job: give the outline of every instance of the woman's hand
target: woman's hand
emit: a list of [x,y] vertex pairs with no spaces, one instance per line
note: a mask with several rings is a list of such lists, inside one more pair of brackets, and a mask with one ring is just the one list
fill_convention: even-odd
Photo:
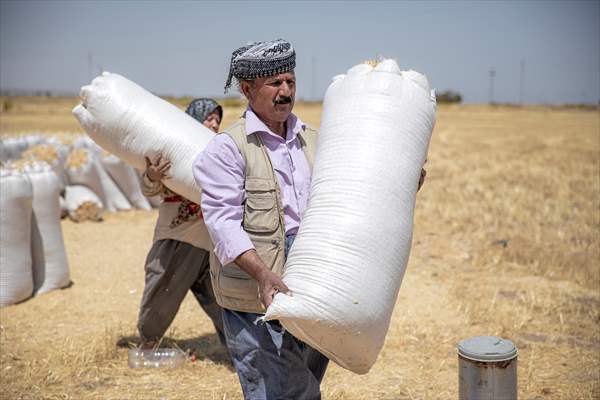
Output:
[[149,157],[145,157],[146,165],[146,175],[151,182],[155,182],[160,181],[164,179],[169,179],[170,177],[167,172],[171,166],[171,162],[167,159],[162,156],[162,154],[157,154],[152,161]]

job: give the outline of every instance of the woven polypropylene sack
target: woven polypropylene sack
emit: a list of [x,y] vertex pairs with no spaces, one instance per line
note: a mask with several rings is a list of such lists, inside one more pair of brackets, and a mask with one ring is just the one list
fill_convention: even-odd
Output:
[[[163,200],[160,194],[158,194],[159,195],[145,197],[148,199],[148,200],[152,208],[158,208],[162,204]],[[141,170],[135,169],[138,179],[140,186],[143,185],[143,173]]]
[[33,190],[33,211],[31,233],[31,242],[33,269],[34,294],[40,294],[64,287],[69,284],[69,269],[61,226],[60,194],[60,184],[58,178],[49,165],[45,164],[37,164],[26,168]]
[[45,145],[46,144],[53,146],[56,150],[58,157],[57,163],[52,165],[53,170],[57,175],[59,179],[59,183],[61,187],[61,193],[68,183],[68,179],[67,174],[65,168],[65,162],[71,149],[70,145],[62,143],[57,137],[50,137],[46,139]]
[[192,165],[196,156],[214,136],[213,132],[173,105],[150,93],[138,85],[119,75],[105,72],[100,76],[94,79],[91,84],[82,88],[80,94],[82,104],[74,108],[73,113],[90,137],[102,147],[134,167],[141,170],[145,168],[144,156],[154,157],[158,152],[165,156],[172,164],[169,173],[173,178],[165,181],[165,185],[177,193],[199,204],[200,191],[193,177]]
[[[66,217],[68,214],[68,210],[66,201],[64,197],[62,195],[59,199],[60,211],[60,215],[61,219]],[[66,192],[66,188],[65,186],[65,190]]]
[[96,220],[102,220],[103,206],[101,199],[89,188],[83,185],[70,185],[66,187],[64,200],[66,209],[68,214],[72,220],[79,222],[82,218],[78,213],[79,208],[83,206],[87,203],[89,205],[93,205],[93,215],[87,215],[82,217],[86,219],[91,216]]
[[35,133],[34,135],[19,136],[0,139],[0,160],[3,161],[15,160],[21,158],[23,152],[30,147],[44,142],[44,137]]
[[143,195],[140,184],[137,172],[133,167],[124,163],[124,162],[114,155],[108,155],[101,158],[102,165],[131,204],[138,209],[149,210],[152,208],[147,198]]
[[31,184],[27,176],[17,172],[0,169],[0,308],[26,299],[33,294],[33,282],[31,244],[31,225],[33,193]]
[[114,212],[118,210],[130,210],[132,206],[116,184],[108,174],[99,160],[98,157],[93,151],[86,148],[79,149],[87,154],[84,164],[75,167],[66,165],[66,169],[70,184],[79,184],[87,186],[99,196],[102,201],[104,208],[109,212]]
[[368,372],[382,347],[408,259],[411,244],[414,206],[421,168],[424,164],[435,119],[435,97],[424,76],[413,71],[401,71],[393,60],[384,60],[375,67],[365,64],[356,65],[345,75],[337,76],[329,87],[325,97],[308,207],[284,269],[283,280],[293,292],[292,296],[277,294],[264,319],[278,319],[293,335],[312,346],[343,367],[360,374]]

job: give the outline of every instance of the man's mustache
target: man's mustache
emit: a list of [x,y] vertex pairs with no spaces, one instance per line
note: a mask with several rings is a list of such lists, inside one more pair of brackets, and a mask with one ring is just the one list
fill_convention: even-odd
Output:
[[277,98],[274,100],[274,104],[291,104],[292,100],[292,98],[288,96],[284,96]]

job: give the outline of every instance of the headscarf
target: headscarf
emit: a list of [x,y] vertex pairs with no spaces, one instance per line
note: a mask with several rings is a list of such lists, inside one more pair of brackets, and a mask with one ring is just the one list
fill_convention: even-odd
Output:
[[212,99],[206,98],[197,98],[192,101],[188,106],[185,112],[197,120],[201,123],[205,121],[210,114],[216,110],[219,114],[221,120],[223,113],[222,108],[217,102]]
[[261,77],[265,77],[290,71],[295,68],[295,50],[291,44],[283,39],[277,39],[277,40],[261,42],[254,42],[235,50],[232,54],[229,73],[225,86],[225,94],[231,85],[232,79],[234,77],[239,80],[251,80]]

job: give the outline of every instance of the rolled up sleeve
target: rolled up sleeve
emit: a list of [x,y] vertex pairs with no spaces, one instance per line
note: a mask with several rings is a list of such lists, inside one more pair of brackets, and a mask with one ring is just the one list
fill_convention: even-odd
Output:
[[216,136],[196,158],[193,164],[193,172],[195,180],[202,189],[201,206],[205,223],[212,240],[215,245],[214,253],[223,265],[231,262],[241,254],[254,247],[247,234],[242,228],[245,195],[244,188],[244,162],[233,140],[227,134],[221,134]]

